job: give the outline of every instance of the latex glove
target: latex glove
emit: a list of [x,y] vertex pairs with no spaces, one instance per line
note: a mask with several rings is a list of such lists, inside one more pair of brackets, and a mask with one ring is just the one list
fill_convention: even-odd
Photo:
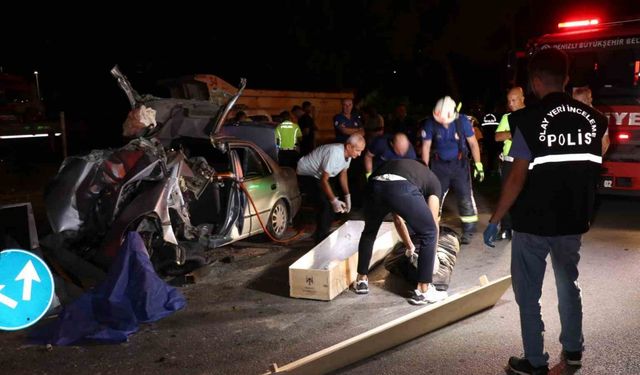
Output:
[[331,202],[333,210],[336,213],[341,213],[345,212],[346,208],[347,207],[345,203],[341,201],[336,197],[331,201]]
[[482,162],[476,162],[474,165],[474,175],[473,173],[474,179],[475,179],[479,182],[482,182],[484,179],[484,173],[483,166]]
[[351,199],[351,195],[350,194],[346,194],[344,197],[346,205],[345,211],[343,212],[348,213],[349,213],[352,207]]
[[405,251],[405,256],[409,258],[415,253],[415,246],[411,248],[407,248]]
[[497,224],[489,223],[483,234],[484,242],[487,246],[491,247],[495,247],[494,242],[496,238],[498,231],[498,226]]
[[415,247],[412,249],[407,249],[405,252],[405,257],[406,255],[409,259],[411,265],[416,268],[418,267],[418,259],[419,255],[415,252]]

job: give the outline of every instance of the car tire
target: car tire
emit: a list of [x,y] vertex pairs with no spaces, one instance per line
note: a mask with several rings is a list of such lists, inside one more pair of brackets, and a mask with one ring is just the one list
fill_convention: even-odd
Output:
[[286,203],[282,198],[276,202],[271,211],[269,215],[267,225],[267,229],[272,237],[279,239],[283,238],[288,228],[289,222],[289,215]]

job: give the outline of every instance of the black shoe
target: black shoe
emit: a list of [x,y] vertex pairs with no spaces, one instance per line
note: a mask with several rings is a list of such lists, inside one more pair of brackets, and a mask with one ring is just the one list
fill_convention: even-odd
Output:
[[510,241],[512,238],[512,231],[509,229],[504,229],[506,230],[502,230],[497,234],[496,239],[496,241],[506,240]]
[[460,243],[465,245],[471,243],[471,240],[474,234],[466,232],[468,233],[463,233],[460,239]]
[[581,360],[582,356],[582,352],[580,351],[574,352],[568,351],[564,351],[564,349],[562,352],[562,356],[567,365],[568,365],[576,367],[580,367],[582,365]]
[[526,358],[511,357],[508,362],[509,368],[512,372],[516,374],[527,375],[544,375],[548,374],[549,370],[548,366],[537,367],[533,367],[530,363]]

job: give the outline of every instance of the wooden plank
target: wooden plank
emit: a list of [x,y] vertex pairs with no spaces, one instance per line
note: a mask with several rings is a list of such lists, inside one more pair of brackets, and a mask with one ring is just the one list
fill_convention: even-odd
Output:
[[[320,144],[328,142],[332,142],[335,138],[333,127],[333,116],[341,112],[342,108],[341,103],[343,99],[354,99],[354,92],[350,91],[342,92],[318,92],[283,90],[275,90],[253,89],[249,88],[244,90],[242,95],[237,102],[238,105],[244,105],[251,109],[262,109],[267,111],[271,115],[278,114],[285,110],[290,111],[293,105],[300,105],[305,101],[310,101],[316,109],[314,116],[315,123],[318,129],[315,135],[316,142]],[[222,90],[231,93],[235,93],[237,88],[217,76],[208,74],[199,74],[194,76],[194,79],[205,83],[209,90]]]
[[485,285],[489,284],[489,281],[486,275],[482,275],[479,279],[480,284],[481,286],[485,286]]
[[[327,98],[333,99],[354,98],[354,91],[329,92],[314,92],[304,91],[282,90],[254,89],[248,88],[244,90],[243,96],[273,97],[294,98],[302,98],[302,101],[307,100]],[[213,90],[222,90],[231,93],[235,93],[238,88],[223,79],[215,75],[209,74],[197,74],[192,77],[198,81],[205,83],[210,91]]]
[[340,100],[346,98],[352,99],[354,97],[354,93],[349,91],[345,92],[315,92],[303,91],[281,90],[245,89],[243,95],[250,96],[284,98],[293,98],[297,100],[302,99],[311,101],[315,99],[336,99]]
[[450,324],[495,305],[511,284],[511,276],[509,275],[485,285],[472,288],[464,292],[451,296],[445,300],[427,306],[361,334],[283,366],[274,366],[276,370],[269,373],[306,374],[322,374],[336,370],[401,344]]
[[342,111],[342,106],[341,102],[343,98],[352,98],[353,94],[339,94],[331,95],[327,93],[322,93],[290,92],[286,96],[283,91],[280,96],[271,94],[268,90],[246,90],[236,104],[244,105],[250,109],[261,109],[266,111],[271,115],[275,115],[285,110],[290,111],[293,105],[301,105],[303,101],[307,100],[311,102],[316,109],[314,116],[315,123],[318,129],[315,134],[316,142],[320,144],[328,142],[332,142],[335,138],[335,133],[333,125],[333,116]]

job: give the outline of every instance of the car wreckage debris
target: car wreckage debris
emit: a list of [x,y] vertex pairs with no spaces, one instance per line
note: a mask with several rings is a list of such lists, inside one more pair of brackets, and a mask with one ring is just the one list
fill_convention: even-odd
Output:
[[123,238],[129,230],[140,234],[154,265],[159,272],[173,276],[187,273],[208,263],[202,253],[206,249],[219,247],[257,233],[249,220],[245,220],[246,194],[238,188],[252,171],[238,168],[235,159],[240,159],[243,166],[264,162],[262,169],[272,174],[264,178],[280,189],[274,189],[275,200],[269,204],[286,208],[285,217],[289,223],[300,207],[300,196],[295,171],[280,167],[251,142],[224,137],[217,140],[216,135],[229,111],[241,94],[246,84],[243,79],[235,95],[226,95],[224,101],[166,98],[138,94],[116,66],[112,73],[130,101],[133,109],[125,121],[125,127],[135,119],[145,125],[129,127],[136,130],[135,138],[123,147],[113,150],[95,150],[87,155],[67,157],[45,192],[45,203],[57,250],[61,248],[106,271],[115,258]]

